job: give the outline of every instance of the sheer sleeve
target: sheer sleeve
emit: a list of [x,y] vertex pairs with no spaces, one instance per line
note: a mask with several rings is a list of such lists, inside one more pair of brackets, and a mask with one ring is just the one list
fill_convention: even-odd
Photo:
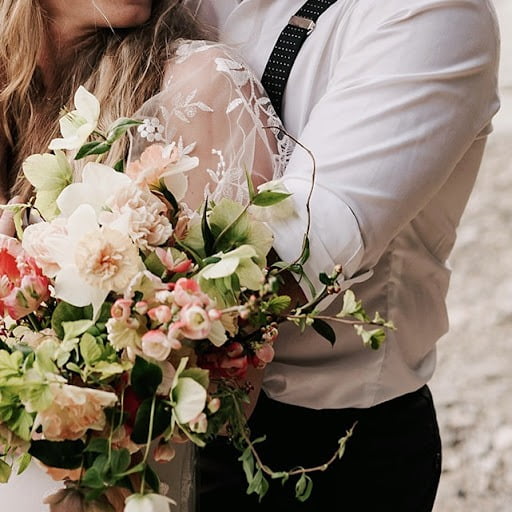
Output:
[[262,88],[253,74],[233,52],[222,45],[203,41],[187,41],[179,43],[175,56],[168,62],[161,92],[145,103],[135,116],[143,121],[133,139],[130,161],[137,159],[149,145],[159,143],[166,145],[175,143],[179,152],[199,159],[199,165],[186,173],[188,181],[188,189],[183,201],[193,209],[197,208],[206,196],[215,201],[227,197],[243,203],[247,201],[246,171],[250,173],[255,184],[278,177],[282,173],[289,150],[287,141],[279,135],[279,130],[268,128],[280,126],[280,122]]

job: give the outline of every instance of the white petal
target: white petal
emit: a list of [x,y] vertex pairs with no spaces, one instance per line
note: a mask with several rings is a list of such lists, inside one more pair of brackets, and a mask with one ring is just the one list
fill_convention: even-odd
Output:
[[165,186],[174,196],[177,201],[181,201],[184,197],[187,191],[188,187],[188,179],[186,175],[182,173],[178,174],[175,174],[164,176],[164,182]]
[[94,130],[100,113],[100,106],[99,102],[95,96],[88,91],[81,85],[77,90],[74,97],[74,101],[75,107],[84,118],[90,123],[94,124]]
[[99,229],[96,213],[92,206],[86,204],[82,204],[75,210],[69,218],[67,224],[68,237],[70,241],[75,243],[79,240],[86,234]]
[[216,347],[220,347],[226,342],[227,338],[224,327],[221,321],[218,320],[213,322],[211,328],[208,338]]
[[201,277],[205,279],[213,279],[225,277],[233,274],[236,270],[240,262],[239,258],[233,257],[227,256],[229,257],[223,257],[221,261],[207,266],[201,273]]
[[83,307],[92,304],[97,306],[102,304],[108,295],[108,291],[94,288],[84,281],[79,275],[74,265],[67,265],[58,272],[55,279],[55,296],[60,299],[73,305],[79,307]]
[[196,418],[203,410],[206,402],[207,394],[206,389],[196,381],[194,379],[187,377],[183,377],[178,380],[178,385],[172,390],[173,398],[176,403],[174,410],[179,423],[184,424]]

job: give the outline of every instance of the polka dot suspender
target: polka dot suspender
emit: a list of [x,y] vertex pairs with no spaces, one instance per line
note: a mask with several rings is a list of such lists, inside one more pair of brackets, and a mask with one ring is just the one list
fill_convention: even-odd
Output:
[[266,90],[278,115],[281,116],[282,100],[288,78],[295,60],[303,44],[307,38],[315,28],[315,24],[321,14],[337,0],[308,0],[299,10],[295,15],[291,17],[286,26],[281,33],[271,54],[262,77],[262,83]]

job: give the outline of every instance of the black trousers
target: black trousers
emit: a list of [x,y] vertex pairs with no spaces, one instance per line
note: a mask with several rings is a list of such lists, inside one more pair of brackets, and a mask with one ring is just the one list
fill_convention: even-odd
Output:
[[260,502],[254,494],[246,495],[247,485],[241,464],[237,459],[239,454],[223,438],[199,451],[199,512],[248,512],[265,510],[269,512],[376,512],[431,512],[436,494],[441,470],[441,444],[434,406],[428,386],[424,386],[419,390],[367,409],[315,410],[280,403],[261,394],[250,422],[252,438],[267,435],[266,441],[256,446],[264,464],[276,471],[290,469],[297,466],[309,467],[320,465],[327,461],[336,450],[338,440],[357,421],[353,436],[347,443],[345,455],[325,471],[312,473],[313,489],[310,498],[302,504],[294,496],[295,477],[282,486],[280,482],[270,480],[270,490]]

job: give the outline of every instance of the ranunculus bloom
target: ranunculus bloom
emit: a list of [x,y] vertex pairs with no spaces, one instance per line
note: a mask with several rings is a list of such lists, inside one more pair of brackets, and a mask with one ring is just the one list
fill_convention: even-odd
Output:
[[165,360],[169,355],[172,347],[165,332],[158,330],[151,330],[144,334],[142,338],[142,352],[148,357],[161,361]]
[[133,494],[126,499],[125,504],[124,512],[170,512],[170,504],[176,505],[176,503],[171,499],[163,495],[150,493],[152,494]]
[[198,158],[185,155],[180,156],[179,152],[175,144],[165,146],[161,144],[153,144],[147,147],[141,155],[140,159],[129,163],[126,168],[125,173],[137,182],[150,186],[159,187],[160,180],[163,180],[166,187],[179,202],[185,195],[188,184],[186,175],[184,173],[196,167],[199,162]]
[[0,315],[7,314],[15,320],[21,318],[38,309],[39,305],[50,297],[49,288],[49,279],[43,275],[41,269],[36,265],[35,261],[24,252],[20,243],[16,240],[2,235],[0,239]]
[[102,430],[105,426],[106,421],[104,409],[113,406],[117,401],[117,397],[114,393],[64,384],[53,383],[49,386],[54,399],[50,407],[38,413],[36,417],[35,424],[42,427],[42,432],[46,439],[56,441],[80,439],[89,430]]
[[38,222],[25,227],[22,245],[25,251],[34,259],[45,275],[52,277],[60,270],[60,265],[57,263],[54,252],[50,249],[54,246],[54,242],[67,236],[65,219],[57,219],[52,222]]
[[133,242],[142,250],[161,245],[169,239],[173,231],[171,223],[165,215],[167,209],[164,203],[146,188],[141,188],[130,182],[117,190],[109,197],[105,204],[106,208],[99,216],[100,223],[111,227],[129,235]]

